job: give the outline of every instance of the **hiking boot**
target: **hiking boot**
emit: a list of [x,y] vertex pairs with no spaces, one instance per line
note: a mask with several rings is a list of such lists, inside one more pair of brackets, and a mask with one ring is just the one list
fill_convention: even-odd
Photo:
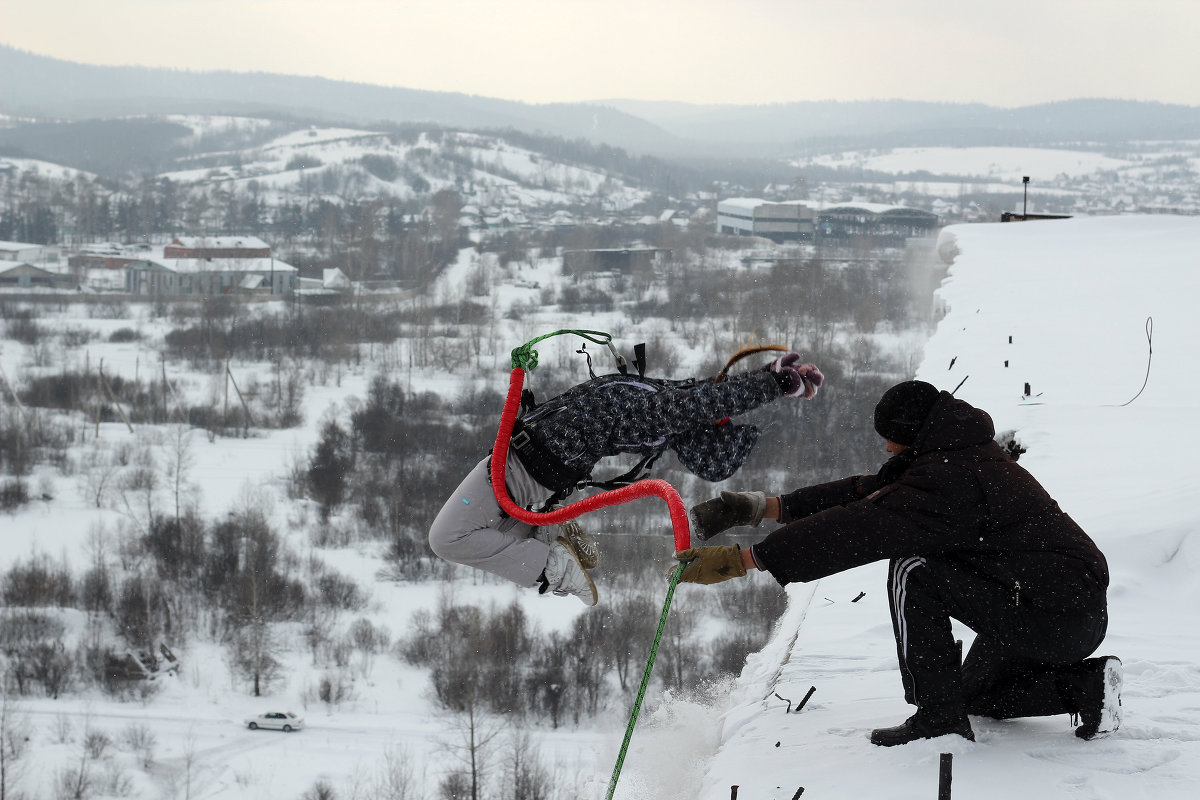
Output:
[[560,525],[562,537],[570,544],[577,554],[580,564],[584,570],[591,570],[597,568],[599,561],[599,555],[597,543],[575,520],[568,520]]
[[590,576],[583,567],[576,551],[565,538],[560,537],[551,545],[543,576],[542,593],[550,592],[558,596],[575,595],[588,606],[595,606],[599,600],[595,585]]
[[872,730],[869,741],[878,746],[891,746],[902,745],[920,739],[928,739],[950,734],[956,734],[970,741],[976,741],[969,720],[965,714],[943,720],[932,720],[919,711],[899,726]]
[[1081,723],[1074,732],[1077,737],[1088,740],[1110,733],[1118,729],[1121,721],[1121,700],[1120,695],[1123,682],[1123,673],[1121,660],[1113,655],[1084,660],[1083,681],[1080,688],[1078,713]]

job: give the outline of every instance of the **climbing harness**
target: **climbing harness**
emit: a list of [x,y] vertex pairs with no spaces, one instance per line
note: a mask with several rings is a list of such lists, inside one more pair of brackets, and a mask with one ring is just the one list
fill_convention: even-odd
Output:
[[[625,361],[605,338],[609,334],[593,331],[580,331],[589,341],[602,343],[613,351],[618,372],[597,376],[586,343],[577,352],[586,358],[590,379],[576,385],[540,405],[529,388],[521,389],[520,411],[514,424],[509,446],[533,479],[554,493],[537,510],[544,511],[560,506],[574,491],[589,488],[605,490],[627,486],[645,478],[665,451],[672,446],[666,437],[639,445],[640,459],[624,473],[603,479],[593,477],[590,465],[585,471],[565,462],[548,448],[537,431],[539,424],[554,418],[585,397],[603,392],[606,387],[628,384],[638,385],[650,392],[693,387],[700,382],[694,378],[676,380],[646,377],[645,343],[636,345],[633,363],[638,375],[631,375]],[[749,356],[772,351],[787,352],[788,348],[781,344],[746,346],[733,355],[714,379],[714,383],[722,383],[733,365]],[[514,351],[514,367],[537,357],[529,350],[532,343]],[[730,422],[727,418],[713,421],[719,426]]]
[[[549,512],[533,512],[519,506],[509,497],[505,482],[505,469],[510,441],[521,401],[525,372],[537,366],[537,352],[531,348],[537,342],[558,334],[575,333],[594,343],[608,346],[622,367],[625,363],[612,346],[610,334],[595,331],[561,330],[534,339],[512,351],[512,369],[509,391],[502,414],[493,451],[490,469],[493,492],[503,512],[527,524],[548,525],[564,522],[591,511],[654,495],[663,499],[668,506],[674,537],[675,553],[690,548],[690,530],[686,509],[680,496],[671,484],[662,479],[644,479],[582,499]],[[649,682],[674,592],[685,565],[681,564],[673,572],[655,636],[608,790],[607,800],[612,800],[636,722]],[[644,358],[639,358],[638,363],[644,364]]]
[[[690,529],[686,509],[677,491],[666,480],[638,477],[661,454],[661,450],[648,455],[628,473],[606,482],[595,482],[558,462],[517,416],[522,409],[536,418],[538,409],[555,410],[537,406],[532,393],[524,388],[524,376],[538,365],[538,352],[532,347],[538,342],[558,334],[576,334],[588,341],[606,347],[612,352],[620,375],[596,377],[586,344],[578,351],[586,356],[592,383],[620,380],[628,376],[628,364],[611,344],[611,335],[597,331],[567,329],[540,336],[513,350],[510,384],[492,453],[490,475],[493,492],[502,511],[520,521],[534,525],[552,525],[571,520],[587,512],[653,495],[662,498],[668,506],[674,537],[675,553],[690,548]],[[632,735],[649,683],[674,593],[685,565],[681,564],[671,574],[667,595],[609,786],[607,799],[612,800]],[[543,511],[532,511],[519,506],[507,495],[505,471],[510,447],[537,482],[557,492]],[[781,345],[762,345],[744,348],[733,355],[715,379],[716,383],[724,380],[730,368],[744,357],[767,351],[787,352],[788,348]],[[579,485],[605,488],[602,492],[566,505],[557,504]],[[645,345],[635,346],[634,365],[640,379],[645,381]],[[686,385],[696,381],[652,380],[657,386]]]
[[490,473],[493,491],[502,511],[524,523],[538,525],[555,524],[578,517],[584,513],[654,495],[659,496],[667,503],[675,536],[676,552],[690,547],[690,532],[685,505],[674,487],[663,479],[645,479],[588,497],[547,512],[533,512],[518,506],[508,495],[505,482],[506,461],[520,404],[525,374],[537,366],[538,356],[532,345],[542,340],[558,334],[577,334],[589,340],[609,347],[618,359],[618,363],[625,363],[612,347],[610,334],[586,330],[560,330],[536,338],[512,351],[512,369],[509,391],[501,417],[492,456]]
[[610,489],[627,485],[643,478],[668,446],[666,439],[649,446],[638,463],[621,475],[602,480],[592,479],[590,471],[582,471],[564,463],[547,448],[535,430],[537,423],[560,413],[582,396],[599,391],[608,385],[635,383],[655,392],[672,387],[695,385],[695,380],[677,381],[631,377],[620,374],[610,374],[592,378],[541,404],[537,404],[529,389],[522,389],[521,412],[514,424],[510,449],[517,453],[522,463],[538,483],[556,492],[549,505],[557,504],[577,489],[589,488]]

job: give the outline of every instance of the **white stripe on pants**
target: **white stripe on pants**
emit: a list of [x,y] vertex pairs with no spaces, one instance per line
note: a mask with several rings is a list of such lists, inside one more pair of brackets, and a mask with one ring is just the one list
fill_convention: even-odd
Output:
[[902,658],[907,662],[908,644],[908,633],[904,610],[907,593],[907,580],[910,572],[917,567],[925,566],[926,562],[923,557],[911,557],[894,561],[891,576],[891,586],[893,602],[893,614],[896,621],[898,641]]

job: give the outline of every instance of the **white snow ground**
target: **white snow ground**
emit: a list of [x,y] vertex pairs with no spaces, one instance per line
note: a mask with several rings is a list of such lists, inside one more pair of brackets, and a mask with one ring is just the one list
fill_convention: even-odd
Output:
[[[1110,635],[1103,649],[1126,663],[1125,724],[1108,739],[1084,743],[1072,736],[1066,717],[998,723],[976,720],[977,742],[937,740],[884,750],[868,743],[870,728],[898,723],[911,712],[901,698],[880,564],[789,589],[791,604],[772,643],[750,658],[741,678],[712,705],[669,699],[644,710],[615,796],[621,800],[726,799],[739,784],[739,800],[788,800],[803,785],[807,798],[934,798],[940,752],[953,752],[955,798],[1167,799],[1193,797],[1200,778],[1200,627],[1196,625],[1200,556],[1193,530],[1200,519],[1200,488],[1193,465],[1200,443],[1199,273],[1200,218],[1163,217],[1102,218],[948,227],[940,252],[959,251],[940,295],[949,310],[929,344],[918,376],[957,393],[991,412],[999,429],[1016,429],[1029,452],[1021,459],[1107,552],[1113,574]],[[91,692],[58,701],[22,698],[12,711],[30,722],[31,757],[23,762],[22,786],[30,797],[51,796],[57,771],[78,763],[83,729],[106,730],[116,742],[129,725],[145,725],[157,739],[152,769],[140,771],[130,750],[116,745],[104,756],[103,776],[125,769],[132,798],[297,798],[321,777],[343,797],[374,779],[389,753],[405,752],[432,795],[447,754],[437,738],[454,738],[427,696],[425,675],[386,656],[355,667],[357,697],[337,708],[304,701],[321,675],[296,632],[290,676],[269,698],[253,699],[233,681],[222,649],[194,641],[181,651],[184,669],[145,705],[117,703]],[[306,391],[306,428],[250,439],[209,441],[195,432],[193,477],[211,514],[278,496],[291,464],[313,445],[323,409],[363,396],[370,375],[340,372]],[[34,479],[56,497],[0,519],[0,569],[39,553],[80,566],[89,562],[92,537],[115,539],[119,513],[95,509],[67,478],[48,473]],[[372,587],[372,605],[363,615],[399,636],[412,610],[435,605],[442,590],[465,599],[519,600],[544,627],[564,626],[583,606],[539,600],[515,588],[460,580],[447,587],[395,584],[373,579],[380,562],[368,546],[319,553],[332,566]],[[616,710],[586,727],[534,733],[547,761],[582,798],[603,798],[620,743],[631,697],[615,699]],[[72,358],[103,357],[106,374],[158,369],[154,338],[164,323],[148,316],[140,321],[87,319],[88,327],[135,327],[146,335],[140,344],[103,345],[95,341]],[[245,731],[241,718],[276,706],[305,713],[309,729],[294,735]],[[710,587],[683,586],[672,614],[702,613]],[[0,350],[0,366],[14,379],[34,355],[7,341]],[[299,529],[304,509],[276,501],[271,520],[283,530]],[[118,422],[100,431],[104,447],[134,440]],[[511,334],[521,341],[559,326],[524,321]],[[1153,358],[1145,391],[1133,401],[1147,373],[1146,318],[1153,317]],[[786,714],[787,698],[794,706],[813,685],[817,689],[802,712]],[[182,392],[190,378],[168,369]],[[263,364],[257,379],[270,381],[271,365]],[[417,378],[451,385],[445,374]],[[501,362],[496,386],[508,377]]]
[[[1200,781],[1200,632],[1196,610],[1200,587],[1200,488],[1194,463],[1200,450],[1200,314],[1200,219],[1177,217],[1103,217],[1021,224],[953,226],[943,230],[940,252],[959,251],[939,295],[948,307],[916,376],[951,391],[965,379],[957,395],[991,412],[999,430],[1015,429],[1028,451],[1021,460],[1104,549],[1112,570],[1110,634],[1101,649],[1124,659],[1124,725],[1109,738],[1086,742],[1073,737],[1067,716],[999,722],[974,718],[975,744],[953,736],[888,749],[872,746],[866,738],[870,728],[898,723],[912,712],[902,699],[886,603],[884,564],[874,564],[809,584],[788,586],[789,608],[772,643],[751,657],[720,717],[720,749],[696,763],[703,775],[696,788],[674,795],[723,800],[739,785],[738,800],[788,800],[802,786],[805,798],[936,798],[940,752],[954,753],[953,796],[965,798],[1106,798],[1194,798]],[[801,713],[787,713],[786,697],[794,706],[813,685],[817,689]],[[1147,385],[1139,396],[1151,355],[1145,328],[1153,317],[1153,352]],[[641,751],[632,770],[650,772],[653,753]],[[684,587],[681,592],[720,591],[720,587]]]

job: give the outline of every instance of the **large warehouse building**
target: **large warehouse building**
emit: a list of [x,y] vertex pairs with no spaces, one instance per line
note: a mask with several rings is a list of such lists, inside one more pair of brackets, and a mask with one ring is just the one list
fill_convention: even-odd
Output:
[[873,203],[811,203],[803,201],[772,202],[761,199],[742,197],[723,200],[718,203],[717,232],[735,235],[764,237],[776,241],[810,241],[816,238],[828,240],[847,240],[859,237],[867,237],[900,243],[906,239],[929,236],[939,225],[937,214],[913,208]]
[[759,236],[778,241],[811,241],[814,235],[816,219],[814,209],[802,203],[783,202],[779,203],[769,202],[759,198],[728,198],[717,203],[717,230],[721,233],[745,236]]

